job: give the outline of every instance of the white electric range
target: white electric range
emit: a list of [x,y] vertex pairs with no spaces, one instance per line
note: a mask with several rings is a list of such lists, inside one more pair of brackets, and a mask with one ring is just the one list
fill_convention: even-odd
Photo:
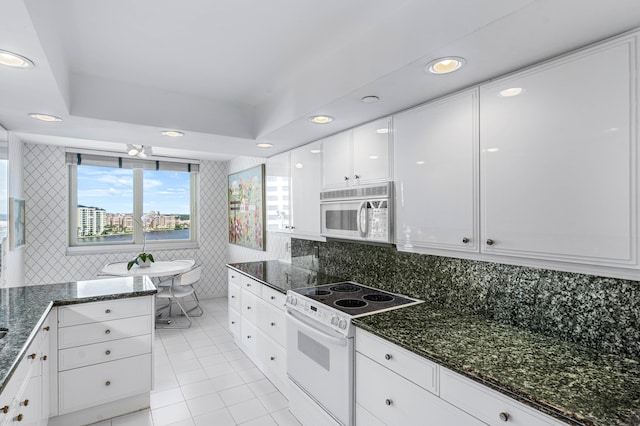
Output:
[[287,372],[290,382],[290,409],[294,416],[306,426],[316,426],[335,425],[352,426],[355,422],[354,415],[354,342],[355,328],[350,319],[422,303],[422,301],[405,296],[384,291],[353,282],[338,283],[298,289],[288,291],[286,301],[287,323]]

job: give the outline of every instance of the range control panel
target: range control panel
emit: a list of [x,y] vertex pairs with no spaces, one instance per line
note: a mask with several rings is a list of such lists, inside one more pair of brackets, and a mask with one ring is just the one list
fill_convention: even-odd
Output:
[[349,316],[338,310],[330,307],[299,294],[289,291],[286,298],[286,306],[289,310],[298,312],[310,322],[316,324],[318,323],[335,331],[343,336],[350,337],[353,335],[351,320]]

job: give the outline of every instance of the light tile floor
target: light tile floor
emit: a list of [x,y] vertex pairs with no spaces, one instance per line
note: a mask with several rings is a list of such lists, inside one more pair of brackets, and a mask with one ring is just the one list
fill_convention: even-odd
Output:
[[201,302],[204,312],[203,317],[195,318],[191,328],[182,330],[172,329],[156,329],[155,342],[154,389],[151,393],[151,409],[98,423],[94,426],[231,426],[235,425],[252,426],[300,426],[299,422],[289,413],[287,400],[235,344],[227,328],[227,298],[205,300]]

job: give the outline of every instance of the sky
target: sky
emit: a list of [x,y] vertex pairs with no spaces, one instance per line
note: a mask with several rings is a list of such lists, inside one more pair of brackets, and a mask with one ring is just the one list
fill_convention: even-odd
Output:
[[[103,167],[78,166],[78,204],[105,209],[107,213],[133,213],[133,169],[119,169]],[[190,214],[190,178],[189,173],[164,171],[144,170],[144,190],[143,211],[148,212],[152,210],[158,211],[162,214]]]

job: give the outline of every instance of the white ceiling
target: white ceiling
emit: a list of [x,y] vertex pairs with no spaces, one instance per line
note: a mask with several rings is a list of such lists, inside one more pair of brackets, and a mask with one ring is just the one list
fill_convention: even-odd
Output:
[[[1,0],[0,48],[22,54],[35,62],[35,68],[23,70],[0,67],[0,124],[26,141],[124,152],[126,143],[153,145],[156,154],[223,160],[239,155],[268,156],[500,75],[621,32],[640,27],[640,0],[349,0],[182,0]],[[456,73],[440,76],[424,74],[423,66],[434,58],[451,55],[463,56],[468,64]],[[27,117],[30,112],[50,113],[65,119],[59,123],[42,123]],[[337,118],[329,125],[314,125],[307,120],[310,114],[326,113]],[[182,138],[166,138],[159,133],[169,128],[186,132]],[[360,97],[376,94],[382,100],[375,104],[361,103]],[[275,145],[270,150],[258,149],[255,143],[267,141]]]

